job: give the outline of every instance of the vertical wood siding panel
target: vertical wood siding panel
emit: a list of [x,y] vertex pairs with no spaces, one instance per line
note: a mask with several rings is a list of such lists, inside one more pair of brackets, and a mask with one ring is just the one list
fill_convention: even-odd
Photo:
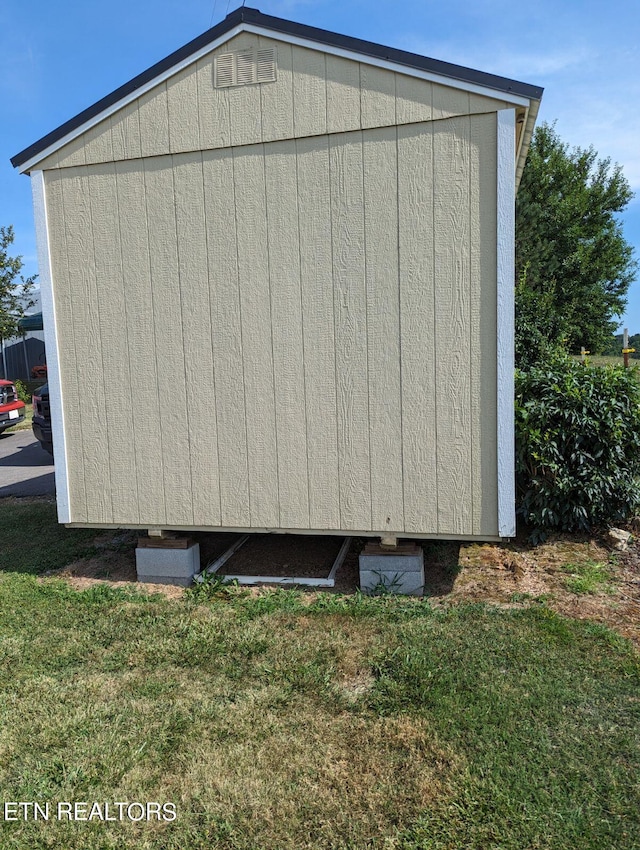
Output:
[[127,346],[134,375],[136,403],[140,412],[130,436],[135,452],[135,471],[141,523],[148,526],[166,526],[166,512],[163,477],[163,447],[160,426],[160,409],[167,399],[161,399],[158,387],[158,370],[156,360],[156,330],[154,322],[153,298],[143,162],[123,162],[116,164],[116,178],[127,335]]
[[336,372],[332,270],[330,191],[329,182],[329,140],[325,135],[296,141],[302,293],[302,313],[304,352],[304,377],[306,392],[307,448],[308,460],[310,529],[336,529],[340,527],[336,409]]
[[106,119],[90,129],[84,134],[85,144],[85,162],[89,164],[92,163],[99,163],[112,162],[114,158],[113,151],[110,119]]
[[401,317],[402,429],[405,529],[408,533],[437,532],[436,413],[435,385],[436,381],[435,335],[433,183],[433,124],[398,127],[399,237]]
[[69,269],[63,188],[66,172],[53,171],[46,174],[46,199],[53,282],[55,290],[55,314],[58,336],[60,342],[58,354],[61,384],[65,387],[63,414],[67,451],[67,467],[69,486],[71,522],[84,522],[88,520],[86,499],[82,436],[83,400],[78,388],[78,362],[76,358],[74,308],[69,279]]
[[279,527],[277,457],[273,363],[272,322],[270,303],[269,268],[266,215],[264,149],[262,145],[233,151],[240,291],[249,475],[251,526]]
[[251,145],[262,141],[261,111],[260,104],[260,85],[248,85],[228,89],[230,115],[231,145],[236,146]]
[[[262,123],[260,85],[252,84],[227,88],[229,101],[230,115],[231,145],[236,146],[255,144],[262,141]],[[224,53],[237,51],[257,46],[258,38],[254,35],[247,33],[242,33],[227,44],[222,51]]]
[[293,51],[293,87],[294,133],[297,138],[301,137],[327,133],[327,106],[325,57],[323,53],[316,51],[294,46]]
[[216,416],[217,400],[212,342],[215,331],[211,323],[211,313],[203,182],[202,155],[198,152],[173,156],[176,206],[177,241],[185,352],[186,398],[186,413],[193,488],[193,518],[195,526],[220,525],[220,491]]
[[186,421],[189,414],[186,393],[184,340],[177,251],[176,228],[175,192],[171,157],[157,157],[144,162],[145,188],[149,234],[151,278],[153,293],[153,315],[155,331],[158,389],[160,405],[160,424],[162,436],[162,465],[166,510],[168,526],[193,524],[193,507],[189,436]]
[[238,270],[238,250],[236,230],[232,152],[228,149],[203,154],[203,165],[205,217],[207,237],[213,355],[216,386],[215,407],[206,412],[215,421],[218,439],[221,506],[221,525],[231,527],[246,527],[250,526],[245,398]]
[[262,136],[264,141],[292,138],[294,134],[293,129],[293,59],[291,45],[283,43],[275,45],[273,41],[260,38],[260,47],[275,47],[277,58],[277,81],[259,85],[261,100],[262,126]]
[[436,332],[437,380],[436,388],[437,430],[438,533],[472,534],[470,423],[469,332],[470,317],[469,284],[469,134],[467,118],[458,118],[436,125],[434,129],[434,215],[436,286]]
[[334,133],[357,129],[361,128],[360,101],[360,67],[358,62],[327,54],[326,61],[327,133]]
[[498,535],[497,498],[497,466],[496,443],[497,423],[496,368],[497,357],[496,246],[496,118],[495,113],[470,117],[471,144],[470,175],[471,198],[470,211],[471,233],[471,356],[470,363],[471,385],[471,418],[473,493],[473,533],[479,535]]
[[338,134],[330,137],[330,171],[336,353],[338,438],[341,521],[341,529],[371,529],[371,501],[366,320],[366,308],[362,134],[358,133]]
[[60,151],[55,151],[54,153],[37,163],[36,167],[40,170],[45,171],[58,168],[60,156]]
[[102,347],[99,318],[95,260],[90,205],[90,183],[83,168],[71,173],[67,172],[63,184],[63,194],[65,214],[65,230],[67,238],[68,281],[75,328],[75,343],[78,372],[78,393],[83,405],[82,428],[82,458],[75,458],[72,462],[80,462],[84,464],[87,513],[88,522],[112,522],[111,488],[108,449],[106,434],[106,392],[112,397],[112,381],[106,382],[102,366]]
[[498,468],[496,434],[498,429],[497,416],[497,205],[496,195],[497,175],[496,149],[497,145],[497,114],[488,115],[472,119],[472,140],[477,147],[478,167],[479,221],[478,231],[482,298],[479,309],[479,333],[481,344],[479,362],[479,401],[480,437],[477,451],[480,459],[480,483],[482,494],[480,524],[481,534],[498,534]]
[[137,99],[110,118],[111,126],[112,144],[114,159],[116,161],[141,157],[141,147],[139,113],[139,104]]
[[440,85],[434,83],[432,89],[433,97],[432,101],[433,107],[432,118],[435,120],[447,118],[459,115],[466,115],[469,111],[469,93],[465,91]]
[[396,74],[396,119],[398,124],[431,121],[433,109],[432,98],[432,83],[402,74]]
[[197,86],[199,133],[200,143],[203,150],[224,147],[230,145],[231,137],[228,90],[214,88],[214,64],[211,56],[197,61]]
[[306,425],[299,238],[295,141],[272,142],[265,150],[268,251],[269,257],[273,346],[280,519],[280,526],[286,528],[309,528],[309,511]]
[[[113,513],[112,520],[118,523],[139,522],[139,503],[136,481],[136,458],[131,436],[134,401],[131,389],[132,381],[127,340],[126,312],[119,224],[115,164],[92,166],[88,178],[90,197],[91,224],[95,250],[96,290],[97,299],[94,307],[98,316],[102,359],[101,363],[106,400],[105,409],[106,417],[102,424],[107,439]],[[114,403],[116,394],[120,403]]]
[[499,110],[505,108],[505,103],[502,101],[480,95],[473,93],[469,93],[469,114],[487,113]]
[[472,509],[472,530],[474,534],[482,534],[482,507],[484,495],[482,485],[481,433],[483,425],[481,415],[481,398],[483,390],[481,373],[483,346],[481,323],[482,297],[481,252],[480,232],[481,222],[480,175],[479,149],[481,141],[478,137],[478,121],[483,119],[469,118],[470,141],[469,152],[469,215],[470,237],[469,247],[470,255],[470,333],[469,346],[470,390]]
[[399,273],[398,264],[398,172],[396,127],[371,130],[363,134],[364,202],[366,257],[366,313],[368,360],[369,417],[371,464],[372,527],[383,532],[404,530],[402,463],[402,413],[400,359]]
[[78,137],[69,143],[59,152],[58,167],[71,167],[85,164],[85,136],[83,134]]
[[167,93],[167,83],[162,83],[139,98],[139,116],[141,139],[141,152],[143,157],[163,155],[169,153],[169,135]]
[[361,102],[361,120],[363,129],[371,127],[387,126],[395,124],[395,74],[390,71],[361,63],[360,68]]
[[198,95],[196,66],[192,65],[167,81],[167,89],[169,132],[170,149],[172,153],[199,150],[201,146],[199,136]]

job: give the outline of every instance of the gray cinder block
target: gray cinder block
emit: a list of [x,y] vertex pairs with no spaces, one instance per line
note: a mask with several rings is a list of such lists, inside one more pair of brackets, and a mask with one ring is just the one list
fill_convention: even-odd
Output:
[[195,573],[200,572],[200,557],[199,544],[195,543],[185,549],[167,548],[136,548],[136,565],[138,581],[187,586],[191,584]]
[[411,547],[397,553],[382,553],[377,546],[377,551],[366,551],[375,547],[367,547],[359,557],[360,587],[365,592],[386,592],[405,595],[423,595],[424,589],[424,555],[422,549],[417,547]]

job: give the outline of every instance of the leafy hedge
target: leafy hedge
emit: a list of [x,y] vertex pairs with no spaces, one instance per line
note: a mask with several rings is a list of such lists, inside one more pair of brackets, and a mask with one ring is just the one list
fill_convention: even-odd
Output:
[[599,367],[581,363],[565,354],[554,354],[544,363],[523,372],[516,371],[516,466],[519,513],[527,524],[537,529],[536,536],[543,537],[545,529],[573,531],[622,520],[632,513],[640,501],[640,383],[637,371],[620,367]]

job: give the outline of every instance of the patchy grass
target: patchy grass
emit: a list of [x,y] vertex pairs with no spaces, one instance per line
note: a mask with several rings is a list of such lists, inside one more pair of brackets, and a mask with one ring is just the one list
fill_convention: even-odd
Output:
[[571,592],[579,594],[594,594],[600,592],[613,593],[614,589],[609,582],[611,575],[609,565],[604,563],[589,560],[580,564],[571,563],[564,565],[563,570],[571,575],[565,581],[565,585]]
[[443,598],[449,602],[466,600],[487,601],[501,605],[528,605],[543,604],[557,612],[572,617],[598,622],[613,628],[640,647],[640,549],[635,542],[626,553],[612,553],[603,541],[594,536],[582,535],[554,534],[542,545],[532,546],[524,536],[508,545],[468,544],[461,548],[460,557],[461,571],[451,591]]
[[175,802],[179,814],[175,823],[21,822],[3,825],[3,848],[216,848],[227,850],[323,848],[510,848],[634,848],[640,836],[635,783],[640,762],[639,664],[628,644],[603,628],[564,619],[546,609],[499,610],[476,604],[437,610],[417,600],[316,595],[310,599],[295,591],[227,594],[206,604],[150,598],[104,587],[78,593],[59,580],[4,574],[0,579],[0,723],[0,793],[4,800]]
[[[598,543],[562,537],[539,548],[464,546],[457,569],[447,548],[433,550],[434,561],[453,590],[429,600],[244,588],[215,581],[174,598],[150,597],[133,583],[92,583],[79,591],[60,578],[42,577],[33,538],[47,541],[52,561],[92,565],[104,557],[107,539],[56,527],[54,506],[44,501],[1,500],[0,563],[15,562],[21,541],[27,551],[20,571],[0,571],[0,796],[4,801],[175,802],[175,822],[3,822],[1,850],[134,850],[436,850],[602,850],[633,850],[640,845],[639,773],[640,769],[640,661],[630,643],[603,625],[562,615],[550,608],[566,598],[588,605],[603,604],[604,594],[578,596],[566,588],[568,562],[584,573],[589,562],[607,566],[612,587],[628,574]],[[109,552],[132,542],[113,531]],[[467,601],[480,596],[483,580],[485,597],[501,605]]]

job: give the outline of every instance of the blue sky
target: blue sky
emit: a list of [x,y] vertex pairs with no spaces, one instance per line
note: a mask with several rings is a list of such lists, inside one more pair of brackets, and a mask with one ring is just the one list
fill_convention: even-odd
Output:
[[[451,0],[447,3],[401,0],[392,3],[357,0],[251,0],[247,4],[264,12],[546,87],[539,120],[554,121],[561,137],[571,145],[594,146],[600,155],[620,164],[636,195],[624,217],[625,236],[640,256],[640,6],[635,0],[539,0],[534,4],[515,4],[509,0]],[[14,252],[23,255],[27,275],[38,272],[29,179],[12,168],[8,158],[222,19],[238,5],[238,0],[116,0],[106,3],[66,0],[56,2],[2,0],[0,12],[0,225],[15,225]],[[621,321],[633,332],[640,332],[640,281],[630,289],[627,312]]]

